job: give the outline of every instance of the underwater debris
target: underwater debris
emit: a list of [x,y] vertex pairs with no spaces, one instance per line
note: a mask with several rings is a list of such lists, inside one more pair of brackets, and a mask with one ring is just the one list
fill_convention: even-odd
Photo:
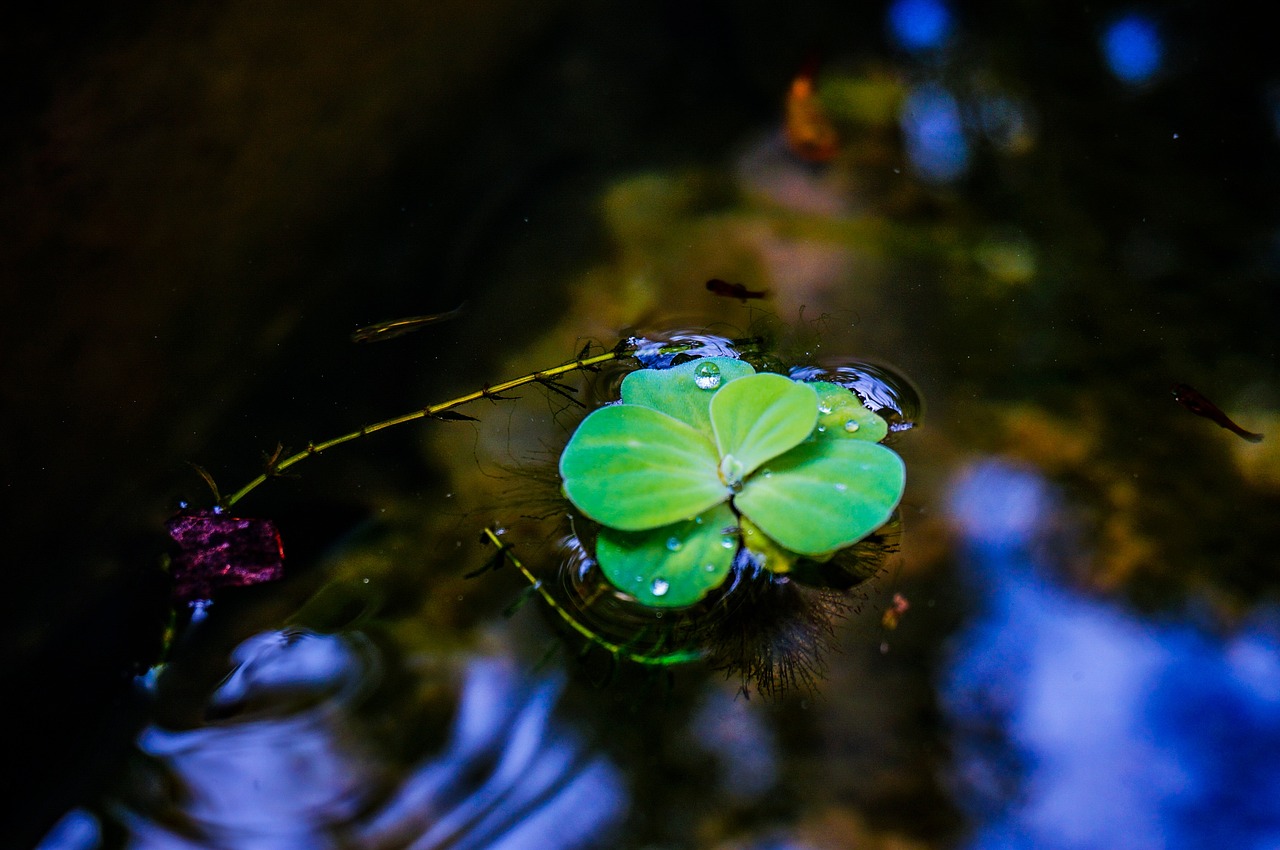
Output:
[[283,578],[284,546],[275,525],[271,520],[234,517],[216,509],[183,511],[166,522],[166,530],[177,548],[170,558],[174,600],[184,604],[209,599],[221,588],[248,586]]
[[910,604],[907,598],[899,592],[894,592],[891,603],[884,611],[881,618],[882,626],[888,630],[895,630],[898,626],[902,617],[910,608]]
[[839,136],[817,93],[815,80],[817,63],[811,60],[794,77],[789,87],[785,100],[784,137],[791,152],[800,159],[810,163],[819,164],[830,162],[838,154],[840,141]]

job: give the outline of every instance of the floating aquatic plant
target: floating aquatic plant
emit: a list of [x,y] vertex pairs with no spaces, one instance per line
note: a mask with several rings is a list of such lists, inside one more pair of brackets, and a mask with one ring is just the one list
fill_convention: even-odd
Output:
[[694,604],[725,581],[740,548],[746,547],[769,572],[786,574],[800,557],[822,560],[866,537],[888,520],[903,494],[905,471],[899,455],[877,443],[887,434],[887,424],[864,406],[852,392],[832,382],[803,383],[779,374],[761,373],[742,360],[713,356],[664,370],[638,370],[622,381],[621,403],[597,409],[582,422],[560,457],[565,496],[584,514],[601,525],[595,555],[607,579],[648,606],[677,607]]
[[[277,446],[259,476],[225,497],[204,473],[224,513],[266,482],[314,456],[391,427],[422,420],[476,421],[458,410],[475,401],[509,399],[515,390],[537,387],[588,410],[559,456],[553,508],[540,518],[521,510],[522,522],[555,521],[564,531],[541,529],[526,538],[548,541],[533,556],[517,557],[506,528],[486,527],[480,538],[496,547],[491,557],[468,578],[509,564],[530,582],[526,598],[540,598],[584,651],[601,650],[613,671],[623,662],[654,668],[701,660],[771,694],[818,679],[834,622],[856,604],[856,589],[879,571],[899,532],[894,514],[904,489],[904,463],[881,440],[912,427],[919,412],[918,395],[893,371],[851,359],[789,366],[756,339],[734,340],[703,333],[678,333],[659,338],[629,338],[597,354],[587,345],[570,361],[369,425],[290,454]],[[568,380],[575,375],[589,376],[581,386]]]

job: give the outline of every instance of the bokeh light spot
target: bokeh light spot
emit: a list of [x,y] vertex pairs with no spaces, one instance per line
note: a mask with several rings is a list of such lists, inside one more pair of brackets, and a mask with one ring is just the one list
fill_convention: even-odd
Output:
[[1147,16],[1135,12],[1114,20],[1102,34],[1101,47],[1108,67],[1119,80],[1129,85],[1139,85],[1149,81],[1159,72],[1163,57],[1163,47],[1160,35],[1153,21]]
[[936,84],[928,84],[913,90],[907,98],[902,111],[901,122],[908,157],[915,168],[925,179],[935,182],[950,182],[961,176],[967,169],[969,161],[969,146],[964,134],[960,107],[956,100],[947,90]]
[[938,0],[895,0],[889,8],[887,15],[890,35],[899,46],[909,51],[920,51],[936,49],[946,41],[952,31],[952,16],[947,6]]

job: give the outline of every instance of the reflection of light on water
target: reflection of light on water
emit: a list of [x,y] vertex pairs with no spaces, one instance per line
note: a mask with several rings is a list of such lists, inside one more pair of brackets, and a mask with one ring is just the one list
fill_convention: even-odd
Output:
[[1280,836],[1280,621],[1274,616],[1224,640],[1182,622],[1147,623],[1116,606],[1076,595],[1048,576],[1039,544],[1058,513],[1056,495],[1036,473],[989,461],[968,471],[953,486],[949,510],[967,551],[966,566],[984,598],[983,617],[958,637],[943,688],[944,704],[956,727],[957,781],[960,801],[971,806],[983,821],[971,846],[1010,848],[1274,847]]
[[719,783],[724,791],[733,798],[745,802],[762,798],[773,788],[779,779],[778,748],[772,730],[760,713],[757,702],[739,699],[736,691],[723,688],[708,688],[694,715],[689,732],[692,745],[716,758]]
[[[442,751],[398,777],[352,729],[351,702],[368,684],[370,648],[339,636],[299,632],[272,632],[250,639],[235,652],[239,666],[213,696],[213,713],[231,713],[229,719],[188,730],[146,729],[138,746],[165,766],[180,788],[165,812],[138,811],[121,806],[117,812],[130,836],[130,848],[314,848],[326,847],[505,848],[575,848],[595,840],[622,818],[627,798],[618,773],[606,759],[586,751],[578,738],[551,717],[560,689],[558,680],[528,680],[509,662],[483,658],[467,664],[450,741]],[[75,812],[49,835],[41,850],[90,850],[100,842],[83,812]],[[169,824],[185,824],[180,835]]]
[[1101,47],[1106,63],[1112,72],[1121,82],[1131,85],[1138,85],[1148,82],[1159,72],[1163,57],[1163,47],[1160,35],[1153,21],[1144,14],[1131,13],[1114,20],[1104,31],[1101,38]]
[[870,362],[845,357],[825,359],[820,365],[793,366],[788,371],[788,376],[799,381],[829,381],[840,385],[856,393],[867,408],[876,412],[887,421],[891,432],[910,430],[918,424],[923,414],[923,402],[919,392],[907,377],[895,368]]
[[925,84],[913,90],[906,99],[900,119],[908,157],[915,168],[925,179],[937,182],[950,182],[962,176],[969,166],[969,146],[964,135],[960,109],[956,99],[942,86],[935,84]]
[[914,51],[930,50],[940,47],[951,34],[952,26],[951,11],[939,0],[895,0],[890,6],[887,13],[889,32],[894,41],[904,49]]
[[36,850],[89,850],[100,846],[102,839],[101,828],[96,818],[86,811],[77,809],[68,813],[54,826],[37,847]]

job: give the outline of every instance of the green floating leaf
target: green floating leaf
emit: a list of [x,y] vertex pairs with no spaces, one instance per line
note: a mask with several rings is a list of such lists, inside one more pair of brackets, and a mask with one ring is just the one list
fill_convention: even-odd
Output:
[[641,603],[653,607],[678,607],[693,604],[724,582],[738,548],[737,519],[726,503],[718,506],[697,518],[641,532],[625,532],[602,526],[597,539],[596,559],[607,579],[616,587],[633,596]]
[[855,543],[887,521],[900,500],[905,486],[905,467],[898,455],[883,446],[859,440],[817,440],[803,444],[769,462],[768,467],[750,478],[733,502],[737,509],[783,548],[808,556],[820,556]]
[[865,407],[854,393],[838,384],[827,382],[815,382],[808,384],[817,392],[819,399],[819,414],[816,432],[818,438],[854,439],[872,442],[881,442],[888,433],[888,423],[878,415]]
[[780,375],[764,373],[743,378],[728,385],[712,399],[710,413],[717,446],[720,452],[722,477],[732,488],[764,463],[796,446],[813,432],[818,414],[816,393],[811,387]]
[[623,403],[639,405],[661,411],[711,436],[709,404],[719,389],[738,379],[755,374],[754,368],[744,361],[725,357],[712,357],[694,360],[666,370],[643,369],[630,373],[621,384],[621,395]]
[[624,404],[600,408],[583,420],[561,455],[560,470],[565,494],[573,504],[594,521],[621,530],[635,531],[649,529],[692,517],[727,499],[730,493],[717,477],[718,457],[709,439],[687,424],[650,408]]

